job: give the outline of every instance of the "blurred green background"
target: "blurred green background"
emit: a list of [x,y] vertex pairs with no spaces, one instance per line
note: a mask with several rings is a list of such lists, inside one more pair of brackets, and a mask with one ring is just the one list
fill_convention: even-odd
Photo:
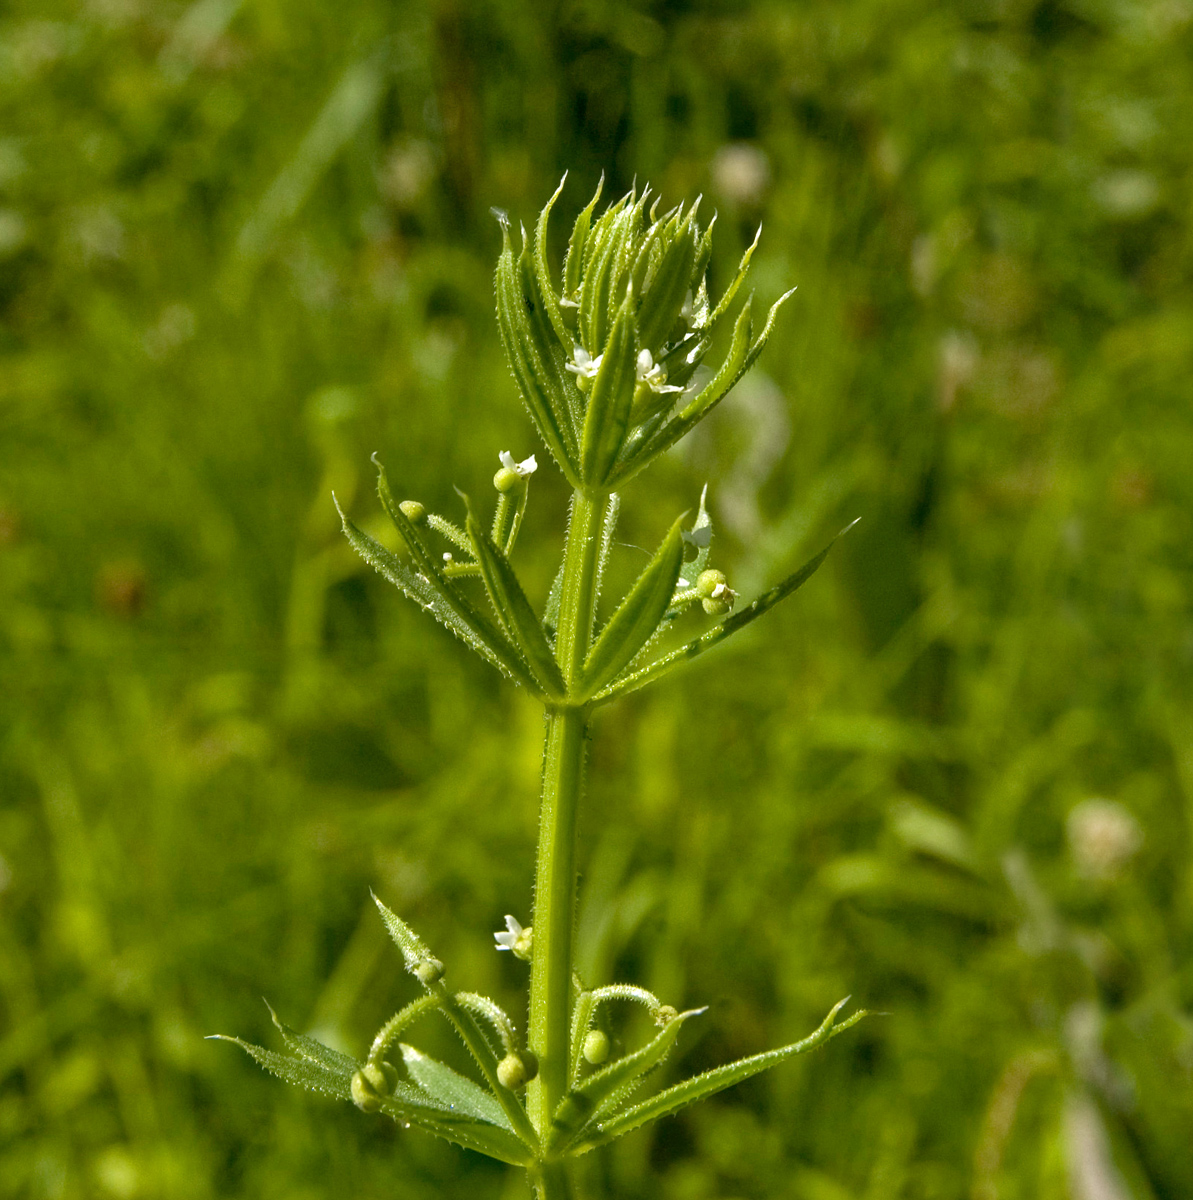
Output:
[[[454,515],[453,483],[484,495],[500,449],[540,454],[502,358],[493,314],[494,204],[529,222],[567,168],[560,232],[604,170],[615,194],[647,179],[671,202],[701,193],[720,214],[714,288],[763,221],[753,280],[761,302],[799,284],[759,368],[705,427],[626,495],[625,542],[650,545],[709,479],[718,560],[747,598],[799,563],[851,517],[865,518],[806,589],[735,644],[599,719],[582,847],[581,961],[592,982],[638,980],[678,1005],[712,1004],[680,1064],[693,1069],[804,1035],[842,994],[882,1012],[823,1050],[585,1160],[589,1194],[671,1200],[1176,1200],[1193,1195],[1193,715],[1191,695],[1193,7],[1185,0],[883,0],[530,4],[527,0],[192,0],[9,0],[0,23],[0,1195],[16,1197],[517,1197],[524,1183],[489,1162],[281,1084],[205,1033],[234,1032],[273,1045],[263,993],[288,1022],[356,1052],[413,989],[369,902],[370,885],[423,932],[462,986],[494,991],[520,1017],[524,967],[491,951],[504,912],[528,918],[541,721],[535,708],[352,558],[337,531],[331,489],[360,523],[377,525],[368,454],[379,450],[404,493]],[[564,490],[551,467],[539,471],[518,557],[540,601],[556,565]],[[448,1035],[428,1024],[421,1044],[452,1057]]]

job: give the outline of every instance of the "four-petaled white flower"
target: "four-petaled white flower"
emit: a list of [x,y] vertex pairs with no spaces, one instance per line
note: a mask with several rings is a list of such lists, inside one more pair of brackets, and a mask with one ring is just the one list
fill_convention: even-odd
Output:
[[638,354],[636,366],[636,376],[638,384],[647,384],[652,391],[659,393],[676,393],[682,390],[680,386],[666,384],[667,374],[665,367],[660,363],[655,364],[651,351],[643,348]]
[[588,383],[598,372],[603,355],[598,355],[594,358],[582,347],[578,344],[574,347],[573,358],[566,365],[566,370],[577,376],[577,382],[582,390],[586,390]]
[[514,916],[506,914],[505,919],[507,930],[494,932],[497,951],[512,951],[515,956],[525,961],[530,961],[533,931],[532,927],[523,927]]
[[503,468],[513,472],[520,477],[526,477],[534,473],[537,469],[537,463],[534,454],[519,463],[514,462],[510,451],[502,451],[499,455],[499,460]]

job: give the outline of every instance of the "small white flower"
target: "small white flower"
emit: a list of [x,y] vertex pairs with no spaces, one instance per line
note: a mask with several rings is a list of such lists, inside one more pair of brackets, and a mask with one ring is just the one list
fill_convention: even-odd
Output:
[[576,375],[579,383],[584,387],[584,382],[592,379],[598,372],[603,355],[598,355],[594,358],[581,346],[575,345],[572,360],[566,364],[566,370]]
[[445,563],[451,563],[453,560],[453,555],[449,552],[444,552],[442,557]]
[[534,454],[519,463],[514,462],[510,451],[501,451],[498,457],[502,467],[513,472],[520,477],[526,477],[534,473],[537,469],[537,463]]
[[681,391],[680,387],[666,384],[667,375],[666,370],[661,363],[655,364],[650,349],[644,349],[639,352],[636,364],[636,378],[638,383],[648,385],[652,391],[659,393],[673,393]]
[[497,951],[511,951],[519,958],[528,962],[531,956],[532,938],[533,931],[531,927],[523,927],[514,916],[506,914],[505,919],[507,930],[494,932]]
[[711,594],[713,598],[718,598],[724,595],[728,589],[724,583],[717,583],[713,589]]

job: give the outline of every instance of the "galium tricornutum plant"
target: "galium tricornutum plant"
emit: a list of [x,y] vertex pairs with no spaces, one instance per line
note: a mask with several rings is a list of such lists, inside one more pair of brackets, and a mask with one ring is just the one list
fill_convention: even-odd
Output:
[[[526,1170],[537,1195],[550,1200],[569,1195],[566,1161],[824,1042],[862,1016],[835,1023],[842,1003],[804,1040],[711,1070],[641,1099],[638,1090],[673,1047],[684,1023],[705,1010],[680,1012],[639,986],[578,979],[573,966],[577,813],[584,794],[584,746],[593,710],[655,680],[738,631],[799,588],[824,561],[828,548],[739,612],[724,573],[708,566],[712,524],[702,498],[694,520],[676,519],[638,578],[602,624],[596,620],[605,564],[614,539],[622,488],[712,411],[751,366],[768,340],[782,297],[755,338],[749,298],[736,314],[728,354],[712,371],[703,364],[719,328],[728,322],[755,246],[746,250],[734,279],[714,304],[705,284],[713,223],[701,231],[695,205],[657,215],[658,202],[631,193],[596,215],[600,188],[574,224],[558,283],[547,265],[547,227],[556,192],[515,254],[506,217],[498,213],[505,239],[496,274],[497,315],[510,366],[538,433],[573,490],[561,567],[541,614],[522,590],[512,559],[537,463],[500,453],[494,517],[485,524],[466,495],[462,527],[410,500],[397,501],[379,464],[379,498],[405,545],[395,555],[344,518],[344,532],[361,557],[489,663],[543,702],[546,728],[532,928],[509,916],[496,945],[530,964],[529,1021],[525,1041],[496,1001],[454,987],[440,960],[403,920],[377,900],[382,919],[424,992],[383,1025],[362,1063],[276,1023],[289,1053],[279,1054],[238,1041],[262,1065],[290,1082],[328,1093]],[[453,1024],[474,1059],[479,1079],[468,1078],[406,1043],[415,1023],[433,1013]],[[644,1006],[658,1029],[643,1044],[613,1056],[604,1008],[624,1001]],[[720,620],[676,646],[680,619],[690,609]]]

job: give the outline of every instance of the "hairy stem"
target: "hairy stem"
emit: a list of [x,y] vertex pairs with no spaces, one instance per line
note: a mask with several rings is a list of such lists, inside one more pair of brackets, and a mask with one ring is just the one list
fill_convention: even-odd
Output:
[[536,1200],[572,1200],[572,1191],[564,1162],[555,1162],[542,1165],[532,1179]]
[[[588,707],[563,704],[547,711],[535,887],[534,944],[530,989],[529,1046],[539,1059],[539,1076],[529,1085],[528,1104],[532,1122],[543,1137],[553,1114],[568,1086],[572,948],[576,884],[575,850],[577,813],[582,792]],[[594,617],[602,498],[575,493],[565,549],[556,654],[570,693],[588,651]]]

